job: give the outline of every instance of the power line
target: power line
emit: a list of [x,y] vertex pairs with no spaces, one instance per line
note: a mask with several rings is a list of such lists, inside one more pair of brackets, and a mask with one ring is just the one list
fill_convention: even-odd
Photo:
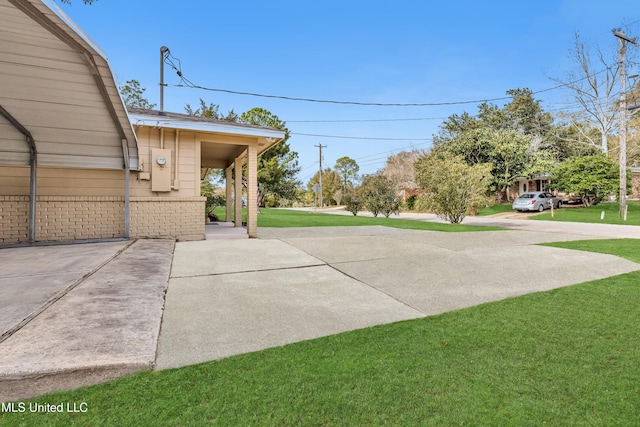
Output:
[[287,120],[287,123],[346,123],[369,122],[388,122],[411,121],[441,120],[447,119],[443,117],[430,117],[428,118],[402,118],[380,119],[352,119],[330,120]]
[[310,134],[302,133],[290,132],[291,135],[305,136],[327,138],[345,139],[366,140],[370,140],[393,141],[431,141],[433,138],[397,138],[375,137],[371,137],[349,136],[331,135],[315,134]]
[[295,101],[299,101],[317,103],[323,103],[343,105],[373,106],[388,107],[417,107],[442,106],[472,104],[479,104],[485,102],[491,102],[511,99],[511,96],[487,99],[463,101],[458,101],[431,103],[378,103],[368,102],[348,101],[330,100],[274,95],[215,88],[210,88],[194,84],[182,77],[184,84],[174,85],[169,85],[175,87],[185,87],[202,90],[240,95]]

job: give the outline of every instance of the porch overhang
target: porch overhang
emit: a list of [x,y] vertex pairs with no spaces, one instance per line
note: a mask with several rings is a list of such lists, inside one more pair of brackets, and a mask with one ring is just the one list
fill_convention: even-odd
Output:
[[130,109],[129,116],[134,127],[145,126],[160,129],[166,129],[195,132],[197,141],[201,142],[201,168],[208,168],[225,169],[235,164],[236,159],[241,158],[243,167],[247,161],[246,152],[248,146],[256,146],[258,156],[284,139],[286,133],[281,130],[199,117],[154,110]]

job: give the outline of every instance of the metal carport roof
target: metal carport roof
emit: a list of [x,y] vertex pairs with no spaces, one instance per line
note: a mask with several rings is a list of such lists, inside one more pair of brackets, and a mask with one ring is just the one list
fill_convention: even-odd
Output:
[[[125,159],[129,157],[129,168],[138,170],[138,152],[136,138],[105,55],[56,5],[47,0],[0,0],[0,105],[18,122],[32,134],[37,150],[38,167],[58,167],[112,169],[125,169]],[[29,165],[30,150],[23,135],[4,117],[0,115],[0,165]]]

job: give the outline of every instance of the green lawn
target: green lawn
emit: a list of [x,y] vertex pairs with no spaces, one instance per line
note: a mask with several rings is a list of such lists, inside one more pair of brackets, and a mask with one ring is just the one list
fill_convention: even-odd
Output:
[[[640,271],[610,278],[501,301],[426,318],[359,330],[175,370],[142,373],[105,384],[39,398],[37,403],[87,403],[87,413],[35,414],[0,414],[0,426],[72,425],[190,425],[259,426],[268,425],[349,426],[400,425],[442,426],[459,425],[482,426],[637,426],[640,419],[640,333],[637,310],[640,305]],[[629,256],[630,241],[606,241],[600,248],[597,240],[589,243],[591,250]],[[571,242],[566,245],[580,246],[587,242]]]
[[512,207],[512,203],[508,203],[510,204],[497,204],[487,207],[483,209],[478,212],[478,216],[486,216],[501,213],[507,212],[511,212],[513,211]]
[[616,255],[640,264],[640,240],[636,239],[598,239],[596,240],[583,240],[564,242],[556,242],[541,244],[545,246],[560,247],[570,249],[602,253]]
[[[576,222],[616,224],[635,225],[640,225],[640,200],[628,201],[627,222],[623,221],[619,216],[619,203],[603,203],[586,208],[578,207],[565,207],[554,211],[554,218],[551,218],[551,214],[549,210],[542,214],[530,217],[530,219],[537,220],[546,220]],[[601,220],[601,215],[604,210],[605,215],[603,220]]]
[[[379,225],[398,228],[450,232],[502,230],[498,227],[486,227],[457,224],[448,224],[391,218],[381,216],[377,218],[348,215],[342,215],[293,210],[261,208],[258,217],[258,227],[273,227],[277,228],[290,227],[342,226],[371,226]],[[225,217],[224,208],[216,208],[215,213],[222,221]],[[244,218],[246,219],[246,212]]]

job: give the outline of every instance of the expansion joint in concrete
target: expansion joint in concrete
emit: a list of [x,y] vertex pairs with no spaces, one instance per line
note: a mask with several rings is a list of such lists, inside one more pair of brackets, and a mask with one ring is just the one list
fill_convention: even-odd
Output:
[[29,323],[66,295],[82,283],[120,255],[135,243],[138,240],[136,239],[129,242],[113,255],[95,268],[83,276],[55,295],[35,310],[27,315],[24,319],[5,332],[0,337],[0,343],[2,343]]

